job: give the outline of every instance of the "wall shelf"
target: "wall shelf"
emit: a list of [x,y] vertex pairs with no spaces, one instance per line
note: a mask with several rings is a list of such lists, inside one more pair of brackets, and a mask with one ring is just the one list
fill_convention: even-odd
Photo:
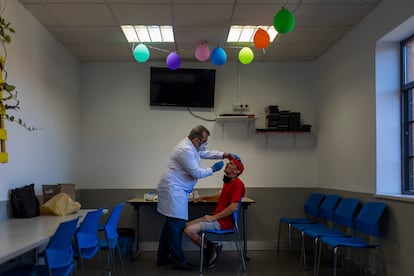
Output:
[[252,114],[250,115],[251,114],[247,115],[243,115],[231,116],[232,115],[226,116],[219,116],[216,118],[216,122],[220,123],[222,126],[222,132],[224,136],[224,124],[226,123],[245,122],[247,123],[247,138],[249,134],[249,129],[250,123],[255,121],[257,118],[258,117]]
[[285,134],[292,135],[293,137],[293,141],[295,149],[296,147],[296,135],[299,134],[309,134],[312,132],[310,131],[283,131],[271,129],[256,129],[256,134],[261,134],[266,135],[266,148],[268,144],[268,136],[270,135]]
[[253,115],[245,115],[241,116],[218,116],[216,119],[217,122],[223,122],[240,121],[246,121],[248,122],[253,121],[257,119],[257,116]]
[[268,129],[256,129],[256,133],[259,134],[271,135],[272,134],[301,134],[312,133],[309,131],[284,131]]

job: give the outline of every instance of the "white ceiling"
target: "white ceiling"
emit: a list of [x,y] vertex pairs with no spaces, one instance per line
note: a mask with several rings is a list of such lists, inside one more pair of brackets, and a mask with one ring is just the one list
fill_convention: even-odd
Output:
[[[212,50],[217,44],[225,49],[229,60],[237,60],[240,46],[252,46],[256,61],[311,61],[316,59],[340,39],[369,13],[382,0],[240,0],[20,0],[27,9],[64,45],[82,61],[109,61],[132,60],[132,43],[127,43],[119,26],[123,24],[138,25],[173,25],[176,43],[149,43],[151,55],[150,60],[164,60],[170,51],[178,51],[183,60],[196,60],[194,56],[195,47],[206,40]],[[280,34],[264,51],[257,49],[252,45],[227,45],[226,40],[230,25],[273,25],[273,16],[284,6],[295,14],[296,25],[293,31],[287,34]]]

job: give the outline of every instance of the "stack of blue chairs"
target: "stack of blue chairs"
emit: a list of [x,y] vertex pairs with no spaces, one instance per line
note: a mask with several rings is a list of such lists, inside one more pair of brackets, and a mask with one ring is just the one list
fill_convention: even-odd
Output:
[[[316,225],[313,227],[306,227],[302,229],[302,236],[303,240],[302,244],[304,245],[304,240],[306,236],[313,238],[314,249],[315,253],[314,254],[315,257],[314,262],[314,269],[316,269],[316,257],[318,253],[318,242],[320,237],[325,236],[346,236],[350,234],[346,231],[354,231],[354,223],[353,221],[357,211],[360,203],[359,199],[353,198],[342,198],[332,215],[333,228],[328,225]],[[302,251],[304,255],[306,251],[305,249],[303,246]],[[303,261],[306,261],[305,257]]]
[[[337,258],[338,252],[340,248],[357,248],[361,249],[366,248],[379,248],[380,226],[380,221],[386,209],[386,204],[379,202],[366,202],[358,214],[354,221],[355,225],[355,233],[352,235],[337,235],[339,236],[321,235],[320,240],[318,254],[315,258],[315,268],[314,275],[317,276],[319,273],[319,266],[322,244],[334,249],[333,250],[334,259],[333,264],[333,275],[336,276]],[[367,237],[375,237],[376,242],[370,242]],[[360,259],[360,267],[362,271],[362,262]]]

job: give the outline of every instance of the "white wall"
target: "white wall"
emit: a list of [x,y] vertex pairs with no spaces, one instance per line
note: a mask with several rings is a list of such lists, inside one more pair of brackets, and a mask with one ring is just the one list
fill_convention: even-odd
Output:
[[32,183],[36,184],[37,193],[41,193],[41,184],[77,182],[77,164],[79,156],[79,81],[79,62],[39,24],[18,1],[7,1],[6,9],[3,15],[16,31],[12,38],[12,43],[7,46],[7,52],[6,69],[8,73],[8,83],[16,85],[20,101],[21,110],[14,115],[25,120],[29,125],[42,128],[41,130],[29,132],[17,124],[6,121],[5,126],[8,132],[6,147],[9,157],[9,163],[0,164],[0,200],[8,200],[8,191],[13,188]]
[[[317,134],[282,134],[266,136],[255,132],[255,123],[226,123],[208,122],[192,117],[184,108],[154,108],[149,106],[149,66],[166,66],[160,63],[139,64],[134,62],[122,63],[86,63],[81,65],[81,102],[82,142],[81,175],[79,186],[83,188],[155,188],[166,165],[172,148],[196,125],[203,124],[211,130],[209,141],[209,148],[237,153],[244,160],[246,168],[243,178],[247,187],[311,187],[315,185],[315,155],[317,144]],[[250,105],[250,113],[258,114],[257,127],[265,127],[265,107],[272,104],[277,105],[282,109],[300,112],[305,123],[314,125],[315,119],[314,93],[311,88],[311,69],[308,63],[256,63],[244,66],[229,62],[220,67],[213,67],[208,63],[183,63],[182,68],[196,67],[216,68],[216,89],[215,110],[216,114],[232,112],[232,102],[239,100]],[[222,172],[200,181],[196,188],[221,187]],[[211,110],[195,109],[195,114],[214,119],[215,115]],[[213,161],[202,163],[207,166],[211,166]],[[237,91],[239,77],[240,75],[240,91]]]
[[338,43],[326,54],[316,62],[315,69],[317,82],[316,89],[318,97],[317,106],[318,113],[317,124],[319,128],[318,135],[318,186],[358,192],[375,193],[376,185],[376,90],[375,53],[377,41],[408,18],[414,13],[414,1],[397,1],[385,0],[343,39]]

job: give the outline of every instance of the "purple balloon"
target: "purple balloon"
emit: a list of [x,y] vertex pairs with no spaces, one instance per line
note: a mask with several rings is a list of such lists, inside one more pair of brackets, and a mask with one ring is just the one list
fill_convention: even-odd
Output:
[[207,61],[209,59],[210,55],[210,50],[208,46],[204,44],[198,45],[195,51],[195,56],[198,61]]
[[179,55],[177,53],[173,52],[167,56],[166,63],[168,67],[172,70],[175,70],[179,68],[181,64],[181,59]]

